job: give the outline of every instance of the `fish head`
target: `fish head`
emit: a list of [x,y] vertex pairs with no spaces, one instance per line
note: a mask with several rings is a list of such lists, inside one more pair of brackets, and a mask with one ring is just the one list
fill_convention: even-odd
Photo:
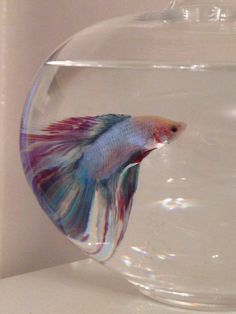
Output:
[[154,130],[154,138],[157,144],[168,144],[177,138],[178,138],[181,133],[185,130],[186,126],[187,125],[183,122],[178,122],[161,118],[157,117],[155,121]]

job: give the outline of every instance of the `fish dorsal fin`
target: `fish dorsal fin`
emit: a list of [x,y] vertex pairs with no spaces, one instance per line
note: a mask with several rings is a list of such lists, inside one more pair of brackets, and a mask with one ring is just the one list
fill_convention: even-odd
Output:
[[92,116],[80,117],[74,117],[53,123],[43,130],[43,132],[47,132],[51,136],[47,139],[54,139],[63,136],[65,140],[74,141],[79,141],[80,144],[87,145],[92,143],[101,135],[110,128],[116,124],[126,119],[132,117],[128,115],[118,114],[108,114],[106,115],[101,115],[90,117]]

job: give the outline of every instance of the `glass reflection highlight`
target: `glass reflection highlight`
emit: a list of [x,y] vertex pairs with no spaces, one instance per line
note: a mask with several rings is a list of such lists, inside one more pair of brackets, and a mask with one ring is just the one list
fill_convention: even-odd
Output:
[[187,208],[196,206],[196,201],[195,201],[191,199],[186,199],[182,197],[172,198],[173,197],[169,197],[162,200],[154,202],[154,206],[158,205],[159,206],[163,207],[163,208],[171,211],[177,209],[185,209]]

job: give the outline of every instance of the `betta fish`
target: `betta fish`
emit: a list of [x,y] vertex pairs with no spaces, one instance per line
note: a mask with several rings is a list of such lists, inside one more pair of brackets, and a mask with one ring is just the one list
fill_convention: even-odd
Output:
[[30,184],[41,206],[58,228],[80,247],[99,261],[104,261],[111,257],[122,239],[127,228],[133,199],[137,186],[140,164],[145,157],[153,150],[173,141],[185,129],[185,123],[177,122],[154,116],[133,117],[129,115],[108,114],[91,117],[75,117],[53,123],[39,132],[21,132],[21,152],[24,169]]

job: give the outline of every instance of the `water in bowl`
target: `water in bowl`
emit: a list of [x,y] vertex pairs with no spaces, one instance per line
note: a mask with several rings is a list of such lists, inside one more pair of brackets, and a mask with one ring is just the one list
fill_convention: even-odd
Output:
[[[116,114],[128,114],[133,116],[156,115],[179,121],[184,121],[188,126],[179,139],[153,152],[142,161],[137,190],[135,194],[128,226],[124,237],[111,258],[104,262],[107,266],[120,272],[147,295],[163,302],[199,308],[208,306],[231,307],[235,306],[236,282],[236,274],[235,270],[236,258],[234,247],[236,235],[236,217],[235,204],[236,172],[235,168],[236,152],[235,145],[236,123],[236,94],[235,83],[236,67],[203,67],[190,66],[184,67],[160,66],[149,63],[132,63],[126,62],[112,63],[68,61],[59,63],[51,61],[42,68],[29,97],[22,121],[22,131],[36,133],[54,122],[72,117],[93,116],[111,113]],[[92,233],[90,239],[86,244],[94,245]],[[22,146],[22,152],[27,148]]]

